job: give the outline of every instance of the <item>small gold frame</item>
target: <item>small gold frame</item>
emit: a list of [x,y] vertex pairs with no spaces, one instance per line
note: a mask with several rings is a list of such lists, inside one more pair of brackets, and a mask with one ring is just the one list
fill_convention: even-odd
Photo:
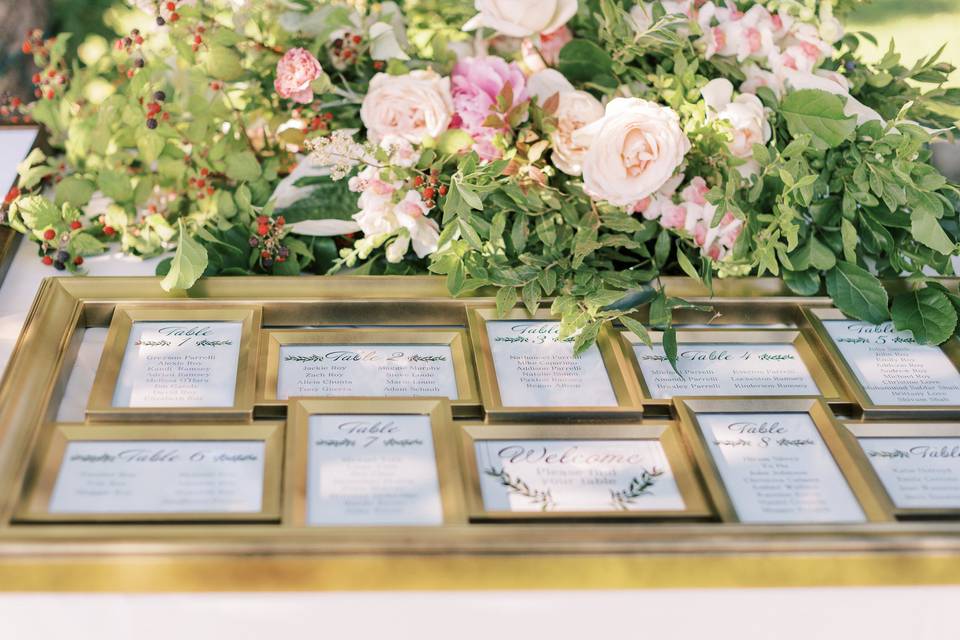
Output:
[[643,411],[639,388],[634,377],[625,374],[629,366],[620,343],[614,339],[608,326],[602,327],[596,342],[617,402],[617,406],[579,406],[575,407],[553,406],[508,407],[503,405],[487,328],[487,321],[515,320],[524,321],[560,321],[548,311],[543,308],[532,316],[522,309],[515,309],[500,318],[494,308],[470,308],[467,313],[482,398],[487,419],[492,421],[513,420],[559,420],[583,418],[597,419],[606,418],[620,419],[641,417]]
[[[469,340],[466,330],[458,328],[412,327],[393,328],[279,329],[263,329],[260,344],[260,362],[266,365],[258,368],[256,407],[279,413],[287,408],[287,399],[278,399],[276,391],[278,385],[281,348],[286,345],[354,345],[377,346],[415,346],[419,345],[446,346],[450,348],[458,395],[458,399],[450,401],[454,417],[479,417],[481,407],[472,354],[468,346]],[[404,397],[400,396],[374,396],[378,397]]]
[[[856,374],[846,360],[827,330],[824,322],[835,320],[852,320],[842,312],[834,308],[808,308],[803,309],[806,320],[810,325],[835,369],[841,373],[840,378],[845,386],[847,394],[860,409],[863,416],[869,419],[904,419],[908,417],[912,419],[944,419],[960,417],[960,398],[957,404],[949,405],[883,405],[874,403]],[[960,340],[954,336],[940,347],[953,366],[960,370]]]
[[[310,527],[307,522],[307,485],[309,457],[309,418],[321,414],[338,415],[424,415],[430,418],[443,518],[442,526],[465,524],[466,518],[463,508],[463,495],[460,480],[450,403],[447,398],[289,398],[283,506],[283,521],[285,525],[295,527]],[[409,529],[440,528],[421,525],[402,527],[395,525],[357,525],[366,530],[373,528],[384,529]],[[344,527],[324,526],[315,529],[331,529]]]
[[874,493],[878,496],[883,507],[895,518],[905,520],[951,520],[960,519],[960,504],[955,508],[925,508],[899,507],[895,504],[880,475],[874,467],[859,441],[863,439],[908,438],[914,439],[937,438],[953,438],[960,444],[960,423],[903,422],[868,423],[860,422],[842,422],[842,434],[856,462],[865,478],[871,483]]
[[[552,424],[524,425],[489,425],[467,424],[460,427],[460,454],[470,520],[475,522],[492,521],[596,521],[627,520],[663,521],[668,520],[703,521],[716,519],[704,493],[699,476],[688,458],[675,423],[665,421],[632,424],[574,425]],[[686,508],[682,510],[621,511],[548,511],[532,512],[487,510],[483,500],[475,444],[487,440],[495,441],[514,440],[627,441],[649,440],[658,441],[661,445]]]
[[[262,314],[260,306],[222,304],[213,306],[188,305],[181,309],[172,309],[168,306],[138,305],[116,305],[86,410],[87,420],[96,421],[170,422],[175,421],[251,421],[253,412],[255,393],[258,343]],[[233,407],[176,407],[172,408],[118,407],[113,405],[114,395],[133,324],[137,322],[154,322],[159,321],[182,322],[241,322],[242,326]]]
[[[708,491],[721,517],[724,522],[741,522],[715,459],[711,454],[704,435],[700,427],[698,416],[702,414],[801,413],[809,415],[823,442],[864,513],[865,522],[886,522],[892,519],[874,490],[874,484],[861,473],[861,469],[841,436],[839,424],[823,398],[695,398],[678,397],[674,399],[683,435],[697,465],[703,474]],[[809,525],[794,524],[801,527]]]
[[[258,422],[253,424],[233,425],[171,425],[158,430],[155,426],[140,426],[124,424],[56,424],[44,453],[34,460],[13,520],[23,522],[60,523],[122,523],[145,522],[159,524],[166,522],[196,522],[263,523],[279,521],[284,437],[284,425],[280,422]],[[72,442],[107,441],[125,442],[148,441],[193,442],[265,442],[261,511],[254,513],[213,512],[109,513],[51,513],[48,508],[68,445]]]
[[[756,345],[774,344],[778,345],[789,344],[795,347],[803,364],[824,398],[831,404],[848,404],[848,400],[839,390],[841,386],[831,369],[823,365],[801,329],[741,329],[731,329],[720,326],[711,329],[677,329],[677,339],[681,348],[685,345],[735,344]],[[648,411],[660,415],[669,415],[673,403],[671,398],[654,398],[643,374],[635,350],[636,346],[644,345],[643,341],[632,332],[624,328],[615,329],[618,338],[637,378],[637,384],[641,390],[643,407]],[[663,332],[651,330],[650,337],[655,346],[662,344]],[[781,398],[798,397],[784,394],[764,396],[771,398]],[[731,398],[748,397],[750,393],[742,396],[722,396]]]

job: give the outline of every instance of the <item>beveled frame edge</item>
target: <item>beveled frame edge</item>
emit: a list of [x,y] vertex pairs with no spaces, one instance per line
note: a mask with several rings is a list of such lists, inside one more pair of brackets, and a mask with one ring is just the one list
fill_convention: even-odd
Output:
[[927,438],[956,438],[960,444],[960,422],[949,423],[941,423],[925,421],[887,421],[871,423],[850,421],[840,421],[840,432],[846,444],[862,473],[874,487],[876,492],[884,506],[892,516],[898,519],[960,519],[960,507],[948,509],[934,508],[908,508],[896,506],[880,475],[874,467],[860,444],[860,439],[908,438],[920,439]]
[[[749,414],[754,413],[807,413],[813,423],[865,517],[864,523],[854,523],[856,527],[863,524],[892,521],[892,515],[884,506],[869,478],[863,475],[860,468],[842,437],[839,423],[823,398],[794,396],[779,398],[758,398],[674,397],[675,405],[681,432],[695,462],[703,475],[708,491],[723,521],[755,526],[762,524],[741,522],[715,459],[711,454],[699,425],[698,414],[711,413]],[[793,526],[806,527],[801,523],[789,523]]]
[[278,356],[282,345],[347,344],[445,345],[450,346],[459,399],[450,401],[454,416],[478,417],[482,404],[476,380],[476,371],[468,331],[462,327],[399,327],[363,328],[276,329],[264,328],[260,330],[259,363],[257,368],[256,397],[255,402],[258,407],[287,407],[287,400],[276,398],[280,360]]
[[[461,471],[469,520],[476,523],[556,521],[710,521],[716,518],[698,471],[689,456],[674,422],[664,420],[630,424],[605,423],[601,425],[547,424],[496,424],[462,423],[457,425]],[[489,511],[485,507],[480,486],[480,473],[476,458],[475,443],[484,440],[562,440],[581,441],[618,440],[628,441],[655,440],[660,443],[671,469],[685,508],[679,511],[664,510],[619,512],[614,511],[539,512]]]
[[[181,523],[279,523],[281,516],[281,497],[285,423],[277,421],[263,421],[253,424],[224,425],[220,424],[184,424],[168,425],[161,431],[152,426],[138,426],[123,424],[50,423],[52,432],[46,447],[37,449],[12,518],[14,524],[53,523],[60,524],[150,523],[156,525],[166,522]],[[261,504],[260,512],[233,513],[224,512],[77,513],[50,513],[49,504],[69,443],[86,441],[134,442],[140,441],[217,442],[263,442],[265,446]]]
[[[92,387],[86,410],[87,419],[92,422],[113,421],[160,422],[177,421],[252,421],[255,401],[257,359],[259,354],[260,329],[262,321],[262,306],[224,303],[193,305],[187,308],[172,311],[164,305],[136,303],[116,305]],[[135,322],[223,321],[242,323],[234,393],[233,407],[137,408],[113,407],[113,398],[130,333]]]
[[[445,398],[352,398],[348,397],[328,398],[293,398],[289,399],[287,420],[282,521],[285,527],[296,527],[308,530],[344,530],[354,525],[311,526],[307,522],[307,484],[309,457],[308,437],[309,433],[309,418],[314,415],[326,414],[337,415],[427,415],[430,420],[439,491],[444,521],[439,526],[423,525],[375,525],[380,530],[417,530],[439,528],[467,523],[463,492],[458,469],[454,426],[449,400]],[[369,525],[358,524],[358,528],[370,529]]]
[[[678,344],[682,344],[682,340],[686,339],[688,344],[734,343],[751,344],[791,344],[796,348],[806,369],[828,403],[844,405],[849,403],[849,399],[842,392],[842,384],[828,366],[823,366],[817,358],[812,343],[801,328],[782,329],[784,328],[756,329],[726,328],[721,325],[714,329],[677,329]],[[652,397],[633,347],[644,343],[634,333],[619,325],[614,331],[624,353],[632,368],[641,392],[641,400],[645,408],[658,407],[663,411],[672,407],[672,399],[658,398]],[[651,331],[649,335],[654,344],[662,344],[663,331]],[[781,396],[764,396],[772,399],[790,397],[788,394]],[[723,336],[737,336],[743,339],[724,339]],[[751,397],[753,396],[729,396],[730,398]]]
[[605,326],[600,330],[596,343],[618,404],[616,407],[567,407],[559,406],[537,407],[507,407],[502,404],[501,396],[486,325],[487,321],[517,320],[522,321],[559,321],[548,309],[540,309],[532,316],[522,309],[516,308],[499,318],[494,307],[476,306],[467,309],[469,328],[482,401],[487,420],[491,422],[517,420],[548,420],[557,421],[590,418],[628,419],[641,417],[643,412],[639,388],[633,376],[625,375],[628,365],[621,346],[613,337],[609,326]]
[[[802,311],[822,349],[826,353],[853,403],[858,406],[863,417],[869,419],[901,420],[908,417],[919,420],[960,418],[960,404],[932,406],[916,405],[883,405],[874,403],[852,368],[845,359],[824,325],[824,321],[838,320],[859,321],[851,318],[839,310],[831,307],[818,307],[804,306]],[[956,369],[960,370],[960,339],[953,335],[949,340],[939,347]]]

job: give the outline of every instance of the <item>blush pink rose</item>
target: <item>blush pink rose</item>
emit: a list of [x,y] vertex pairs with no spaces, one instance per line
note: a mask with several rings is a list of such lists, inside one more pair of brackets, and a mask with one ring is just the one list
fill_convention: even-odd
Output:
[[563,26],[556,30],[548,33],[541,34],[540,39],[540,52],[546,64],[556,67],[559,61],[560,50],[573,39],[573,35],[568,27]]
[[495,56],[462,58],[455,66],[451,76],[453,103],[456,114],[454,125],[470,133],[475,142],[475,149],[482,158],[487,160],[499,158],[503,153],[493,145],[494,136],[505,129],[486,126],[485,122],[494,111],[497,98],[507,84],[511,84],[513,95],[513,106],[517,106],[527,99],[526,82],[524,74],[516,63],[508,63],[501,58]]
[[311,86],[314,81],[321,77],[323,70],[318,60],[309,52],[302,48],[293,48],[286,52],[278,63],[274,85],[277,92],[281,97],[306,105],[314,100],[314,93]]

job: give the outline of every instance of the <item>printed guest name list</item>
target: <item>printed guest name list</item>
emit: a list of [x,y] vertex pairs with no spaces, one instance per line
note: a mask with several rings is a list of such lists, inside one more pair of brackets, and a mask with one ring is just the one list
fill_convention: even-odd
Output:
[[618,403],[599,349],[594,345],[578,357],[574,357],[573,340],[560,340],[559,335],[560,323],[552,321],[487,321],[487,330],[502,403],[506,407],[613,407]]
[[132,326],[113,399],[113,406],[137,408],[229,407],[234,405],[236,381],[242,331],[242,322],[136,322]]

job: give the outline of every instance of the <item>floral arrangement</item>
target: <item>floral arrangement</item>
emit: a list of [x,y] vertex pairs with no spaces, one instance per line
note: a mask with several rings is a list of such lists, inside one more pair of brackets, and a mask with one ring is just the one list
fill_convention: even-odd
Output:
[[68,60],[66,38],[30,33],[24,47],[37,63],[35,104],[2,105],[8,112],[46,125],[56,155],[34,154],[22,165],[20,183],[3,204],[7,223],[37,240],[41,259],[59,269],[81,270],[82,260],[118,241],[126,252],[148,256],[177,249],[159,268],[167,288],[188,288],[202,275],[260,273],[441,274],[454,296],[493,286],[501,312],[520,302],[533,312],[547,298],[579,350],[591,344],[603,323],[618,318],[644,339],[647,330],[631,314],[648,304],[648,325],[664,330],[668,357],[676,354],[671,310],[691,305],[657,286],[659,275],[683,273],[711,288],[714,278],[775,275],[801,296],[827,291],[839,309],[854,317],[910,330],[920,343],[941,343],[957,332],[960,298],[932,276],[951,275],[960,237],[960,192],[930,164],[929,141],[951,133],[960,117],[960,90],[944,86],[954,69],[935,54],[907,66],[891,46],[879,61],[863,60],[858,46],[869,34],[844,32],[841,19],[857,0],[477,0],[471,3],[430,0],[376,4],[298,0],[135,0],[139,25],[109,44],[90,39]]

